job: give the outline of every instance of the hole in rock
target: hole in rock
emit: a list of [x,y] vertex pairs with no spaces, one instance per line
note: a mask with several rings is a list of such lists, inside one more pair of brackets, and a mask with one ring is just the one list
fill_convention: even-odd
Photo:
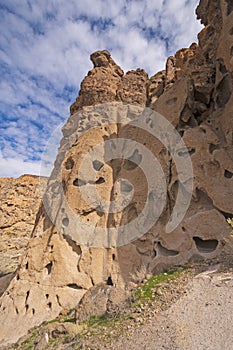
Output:
[[162,246],[162,245],[159,241],[157,245],[157,250],[159,254],[159,255],[166,256],[175,256],[179,254],[179,252],[178,251],[170,250]]
[[63,226],[67,227],[69,224],[69,220],[66,216],[66,218],[63,218],[62,222]]
[[223,58],[220,58],[218,59],[219,63],[219,70],[223,75],[227,73],[227,69],[224,63],[224,62]]
[[94,161],[93,162],[93,168],[97,171],[98,171],[102,168],[104,164],[101,162],[97,160],[96,160]]
[[111,276],[109,276],[107,280],[107,285],[112,286],[113,286],[113,282]]
[[17,307],[15,308],[16,314],[19,314],[18,308]]
[[232,88],[232,84],[231,77],[228,73],[227,75],[225,75],[217,87],[217,96],[216,101],[218,108],[223,108],[228,102],[231,96]]
[[173,97],[175,98],[172,98],[166,101],[167,106],[168,105],[171,105],[177,102],[177,97]]
[[76,283],[70,283],[72,284],[68,284],[67,287],[78,290],[83,289],[80,285],[79,287]]
[[181,137],[183,137],[185,132],[185,130],[181,129],[183,130],[178,130],[179,133]]
[[219,145],[210,144],[209,147],[209,151],[211,155],[214,151],[215,150],[219,149]]
[[133,154],[134,155],[130,156],[131,157],[127,159],[132,162],[137,164],[138,165],[141,163],[142,159],[142,155],[140,154],[138,149],[136,149]]
[[32,312],[33,316],[35,313],[35,309],[33,307]]
[[190,150],[186,149],[186,150],[179,151],[178,154],[179,157],[187,157],[189,154],[189,156],[193,155],[196,151],[195,148],[191,148]]
[[201,102],[202,103],[207,104],[208,102],[206,95],[204,92],[198,91],[195,88],[194,93],[194,97],[195,101]]
[[67,186],[65,181],[63,179],[62,181],[62,188],[64,192],[66,192],[66,188]]
[[227,15],[230,15],[233,10],[233,1],[231,0],[226,0],[227,6]]
[[50,263],[45,266],[45,267],[47,270],[48,275],[51,274],[52,267],[53,263],[51,261]]
[[231,213],[224,212],[220,210],[219,210],[223,216],[227,219],[229,219],[227,218],[233,219],[233,214]]
[[96,212],[98,216],[102,217],[104,214],[103,208],[101,206],[97,206],[96,208]]
[[49,297],[49,294],[46,294],[46,299],[50,298]]
[[74,164],[74,160],[70,157],[69,157],[66,162],[65,165],[66,170],[71,170],[73,168]]
[[120,188],[121,186],[121,192],[125,192],[128,193],[132,191],[133,190],[133,186],[129,183],[126,181],[121,181]]
[[196,152],[195,148],[193,148],[189,150],[189,155],[191,156]]
[[59,306],[62,306],[60,302],[59,296],[57,294],[56,296],[57,302]]
[[154,126],[154,125],[153,121],[149,116],[146,120],[146,122],[152,129]]
[[209,240],[202,240],[201,238],[197,237],[193,237],[193,239],[199,252],[204,253],[209,253],[215,251],[218,245],[218,240],[213,239]]
[[128,171],[131,171],[137,168],[137,164],[136,164],[133,162],[129,160],[125,159],[123,164],[123,168]]
[[29,305],[27,304],[25,305],[26,313],[28,311],[29,307]]
[[25,269],[27,270],[29,266],[28,261],[25,265]]
[[19,280],[20,279],[18,274],[17,273],[16,280]]
[[105,179],[102,177],[100,177],[96,182],[97,185],[105,183]]
[[113,261],[115,261],[115,257],[116,258],[114,253],[113,255],[112,253],[112,257]]
[[94,212],[95,210],[94,209],[86,212],[82,212],[82,216],[85,217],[89,215],[89,214]]
[[[203,189],[196,188],[196,193],[194,197],[193,195],[193,198],[195,202],[199,202],[200,204],[201,205],[205,207],[213,207],[213,201],[207,194]],[[203,166],[202,171],[204,168]]]
[[182,231],[185,232],[186,232],[186,228],[184,227],[182,227]]
[[52,303],[50,302],[47,304],[50,309],[52,308]]
[[30,293],[30,291],[27,291],[26,296],[25,305],[27,301]]
[[64,237],[69,245],[76,254],[81,255],[82,253],[82,251],[80,245],[76,245],[78,244],[67,235],[64,235]]
[[157,203],[158,199],[158,194],[157,196],[156,190],[152,190],[148,195],[148,199],[150,203],[154,202],[154,203],[153,205]]
[[224,175],[224,177],[228,179],[232,179],[233,177],[233,173],[227,170],[225,170]]
[[140,154],[138,149],[136,149],[133,154],[133,155],[129,157],[129,158],[124,161],[123,168],[126,170],[130,171],[135,169],[141,163],[142,159],[142,155]]
[[75,179],[73,182],[73,185],[79,187],[86,185],[86,181],[85,183],[84,181],[79,179]]

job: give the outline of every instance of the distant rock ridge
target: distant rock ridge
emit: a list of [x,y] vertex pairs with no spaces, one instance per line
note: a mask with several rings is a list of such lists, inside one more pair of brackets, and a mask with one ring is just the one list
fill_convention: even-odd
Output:
[[35,218],[42,200],[41,185],[46,183],[47,179],[35,175],[25,174],[17,178],[0,178],[0,201],[1,205],[0,212],[1,210],[0,221],[0,275],[3,275],[7,273],[14,272],[18,266],[24,253],[32,232],[35,222]]
[[[63,129],[63,136],[53,172],[48,183],[46,203],[55,203],[49,217],[43,205],[38,213],[33,232],[21,265],[0,301],[1,343],[6,344],[15,341],[31,328],[56,317],[62,310],[75,307],[89,289],[102,283],[123,288],[127,287],[140,271],[147,273],[158,273],[172,266],[183,264],[195,258],[213,258],[222,252],[224,245],[231,243],[230,231],[225,218],[233,214],[233,92],[233,8],[230,1],[222,0],[211,1],[201,0],[197,10],[197,15],[205,27],[198,36],[199,44],[193,44],[187,49],[182,49],[167,60],[166,69],[149,78],[145,70],[139,69],[124,74],[122,70],[113,60],[108,51],[98,51],[91,55],[94,67],[83,80],[79,95],[70,110],[71,115]],[[70,224],[58,193],[57,174],[61,172],[61,184],[68,204],[75,213],[82,216],[85,222],[97,227],[113,227],[134,219],[142,210],[147,197],[147,184],[139,167],[132,166],[132,163],[113,161],[109,164],[92,163],[98,175],[96,179],[99,191],[106,201],[114,199],[115,194],[118,190],[117,183],[120,178],[127,178],[134,186],[135,192],[132,203],[121,213],[114,213],[107,215],[99,210],[92,210],[82,197],[81,186],[92,185],[85,178],[77,177],[81,165],[82,155],[102,141],[116,138],[130,137],[147,146],[161,164],[168,186],[168,200],[159,220],[146,234],[132,242],[120,247],[100,248],[86,247],[66,233]],[[172,157],[163,145],[145,133],[136,131],[117,125],[102,127],[104,122],[82,137],[78,137],[97,117],[89,106],[101,105],[109,102],[113,104],[108,108],[112,115],[118,114],[118,102],[148,107],[160,113],[176,128],[186,145],[193,164],[194,178],[194,188],[191,204],[182,223],[171,234],[167,234],[165,228],[177,196],[179,181]],[[50,220],[53,209],[62,219],[62,233]],[[128,183],[124,184],[123,188],[129,188]],[[77,112],[83,111],[82,118]],[[73,143],[67,148],[71,139]]]

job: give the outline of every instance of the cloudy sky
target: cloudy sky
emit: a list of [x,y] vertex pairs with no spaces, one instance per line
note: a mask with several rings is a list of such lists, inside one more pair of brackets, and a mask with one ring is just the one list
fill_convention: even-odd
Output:
[[195,15],[195,9],[199,0],[68,0],[0,0],[0,177],[7,176],[15,177],[25,173],[39,174],[41,157],[52,132],[68,118],[70,104],[76,99],[81,81],[92,67],[89,57],[92,52],[101,49],[108,49],[117,63],[126,71],[130,69],[143,68],[151,75],[164,68],[166,57],[175,53],[178,49],[189,46],[192,42],[197,41],[197,33],[201,30],[201,26]]

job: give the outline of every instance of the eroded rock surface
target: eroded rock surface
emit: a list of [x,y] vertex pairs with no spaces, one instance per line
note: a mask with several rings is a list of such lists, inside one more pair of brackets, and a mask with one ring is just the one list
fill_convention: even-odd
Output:
[[40,184],[45,184],[47,180],[46,178],[39,178],[38,176],[24,175],[17,179],[11,178],[0,178],[0,201],[1,203],[0,212],[0,275],[2,275],[15,271],[19,264],[28,242],[35,223],[35,218],[42,200],[42,196]]
[[[212,1],[201,0],[197,13],[205,27],[199,35],[199,45],[193,44],[187,49],[180,50],[167,61],[166,69],[151,78],[142,70],[131,71],[125,74],[113,60],[108,51],[98,51],[91,56],[94,66],[82,82],[79,96],[71,108],[71,115],[63,129],[63,136],[53,172],[50,178],[44,204],[37,217],[32,236],[21,266],[1,300],[0,314],[2,343],[14,342],[29,329],[57,316],[62,310],[75,307],[90,288],[103,284],[125,288],[141,270],[147,273],[158,273],[169,267],[197,258],[213,258],[220,253],[230,230],[224,218],[233,215],[233,126],[232,111],[233,107],[232,78],[233,65],[232,52],[233,39],[232,32],[233,14],[230,3],[224,0]],[[130,126],[130,122],[145,106],[162,114],[176,129],[182,137],[188,149],[180,149],[179,157],[184,160],[189,155],[193,163],[194,185],[191,203],[181,224],[171,233],[166,233],[166,226],[177,198],[179,181],[176,167],[170,151],[149,133]],[[139,164],[147,159],[138,148],[130,148],[126,159],[108,159],[108,152],[113,152],[115,141],[123,138],[134,140],[146,147],[160,163],[167,183],[167,199],[159,219],[143,236],[136,231],[121,231],[119,227],[128,223],[139,216],[147,200],[151,202],[152,211],[146,212],[148,220],[157,216],[156,208],[160,201],[152,192],[147,193],[148,184]],[[110,213],[102,210],[103,201],[98,201],[94,191],[95,208],[83,197],[82,188],[92,191],[96,186],[105,203],[118,198],[131,201],[123,211]],[[103,228],[109,232],[116,227],[120,240],[130,234],[133,239],[120,246],[114,246],[109,235],[109,247],[104,240],[103,247],[97,244]],[[98,144],[108,141],[110,145],[96,158],[94,152],[85,168],[81,169],[83,157]],[[140,118],[153,129],[154,118],[146,111]],[[83,219],[81,224],[71,220],[74,215]],[[123,115],[126,125],[118,124]],[[114,123],[106,125],[110,115]],[[184,172],[185,183],[191,178]],[[135,192],[130,196],[132,183]],[[93,105],[100,105],[93,111]],[[92,228],[87,230],[88,223]],[[125,102],[135,104],[129,106]],[[144,226],[141,222],[139,230]]]

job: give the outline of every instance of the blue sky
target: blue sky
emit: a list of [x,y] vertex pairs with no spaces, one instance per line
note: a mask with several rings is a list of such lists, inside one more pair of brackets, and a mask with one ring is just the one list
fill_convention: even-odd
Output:
[[197,34],[202,28],[195,15],[195,10],[198,0],[84,0],[0,0],[0,140],[0,177],[7,176],[17,177],[25,173],[40,174],[40,160],[52,132],[68,118],[70,105],[77,97],[80,84],[83,78],[92,67],[89,57],[92,52],[101,49],[108,49],[111,53],[113,58],[122,68],[125,72],[130,69],[143,68],[151,75],[164,68],[167,57],[183,47],[188,47],[192,42],[197,41]]

